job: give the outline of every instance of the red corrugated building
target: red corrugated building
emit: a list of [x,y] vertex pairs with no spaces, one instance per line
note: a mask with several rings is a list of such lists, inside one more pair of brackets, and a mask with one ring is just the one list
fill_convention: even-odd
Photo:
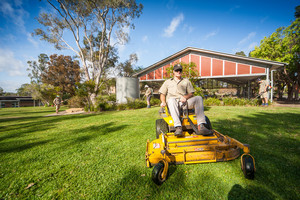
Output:
[[181,62],[186,63],[190,63],[192,62],[196,64],[200,79],[213,79],[237,85],[250,85],[251,82],[259,77],[264,77],[269,80],[273,83],[273,78],[270,73],[278,69],[283,67],[286,63],[272,61],[253,58],[244,56],[234,55],[201,49],[198,48],[188,47],[154,64],[135,74],[134,77],[139,78],[140,82],[149,81],[163,81],[169,77],[167,73],[167,68]]

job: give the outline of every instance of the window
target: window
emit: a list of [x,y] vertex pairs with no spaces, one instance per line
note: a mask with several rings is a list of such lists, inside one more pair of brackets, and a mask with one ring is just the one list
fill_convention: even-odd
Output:
[[12,107],[19,107],[19,103],[17,102],[12,102]]

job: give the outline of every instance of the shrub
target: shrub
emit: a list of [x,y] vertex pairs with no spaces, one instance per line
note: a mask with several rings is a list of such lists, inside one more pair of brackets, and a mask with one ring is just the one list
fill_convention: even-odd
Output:
[[85,101],[83,97],[76,96],[72,96],[74,97],[71,97],[68,101],[69,108],[82,108],[84,107],[84,103]]
[[116,107],[115,103],[102,102],[100,103],[99,104],[97,108],[97,111],[103,111],[116,110],[117,106]]
[[160,105],[160,99],[155,98],[151,98],[150,103],[152,105]]
[[257,99],[252,99],[236,98],[223,98],[223,105],[226,106],[237,106],[235,105],[242,106],[247,106],[245,105],[255,106],[259,105],[259,100]]
[[134,109],[143,108],[147,106],[147,103],[143,100],[137,99],[127,98],[127,109]]
[[118,104],[116,107],[116,108],[118,111],[123,110],[125,110],[127,106],[127,104]]
[[226,106],[234,106],[236,103],[234,98],[223,98],[223,105]]
[[116,102],[116,94],[112,94],[107,97],[108,101]]
[[208,98],[204,100],[204,106],[220,106],[221,105],[221,101],[219,99],[215,98]]

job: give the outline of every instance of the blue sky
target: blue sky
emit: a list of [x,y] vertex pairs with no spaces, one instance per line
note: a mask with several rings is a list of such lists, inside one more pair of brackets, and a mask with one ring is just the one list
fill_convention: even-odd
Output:
[[[127,30],[130,36],[130,40],[128,44],[123,46],[118,46],[120,61],[124,61],[129,58],[129,54],[136,53],[139,59],[136,65],[144,68],[149,66],[158,61],[187,47],[193,47],[227,53],[234,54],[238,51],[243,51],[247,54],[257,46],[263,38],[268,36],[275,32],[278,27],[290,25],[294,18],[295,7],[300,4],[299,0],[209,0],[139,0],[144,6],[142,15],[138,18],[134,20],[135,29]],[[23,84],[30,82],[26,70],[28,60],[36,60],[40,53],[45,53],[49,55],[54,54],[74,55],[72,52],[55,50],[52,45],[42,41],[37,37],[32,37],[31,34],[35,28],[41,27],[36,20],[40,12],[49,9],[47,3],[36,0],[0,0],[0,86],[7,92],[13,92]]]

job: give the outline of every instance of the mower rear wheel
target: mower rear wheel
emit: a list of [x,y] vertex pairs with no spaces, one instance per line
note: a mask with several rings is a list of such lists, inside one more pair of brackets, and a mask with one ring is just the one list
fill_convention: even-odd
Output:
[[156,138],[158,139],[160,134],[163,132],[164,133],[170,132],[169,131],[169,130],[167,122],[163,119],[157,119],[156,122]]
[[158,164],[154,166],[152,173],[152,179],[155,184],[160,185],[166,180],[166,178],[162,178],[162,174],[165,166],[163,162],[159,162]]
[[255,170],[254,161],[252,157],[248,155],[246,155],[241,158],[242,160],[242,170],[244,174],[245,178],[250,179],[254,179],[254,174]]
[[205,118],[206,124],[203,125],[207,128],[207,129],[212,130],[212,126],[210,121],[208,117],[206,115]]

